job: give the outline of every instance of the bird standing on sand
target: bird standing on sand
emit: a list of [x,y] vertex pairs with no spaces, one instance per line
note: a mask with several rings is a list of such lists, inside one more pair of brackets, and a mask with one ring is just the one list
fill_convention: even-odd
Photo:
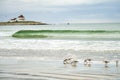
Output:
[[91,63],[92,59],[89,58],[84,60],[84,65],[88,67],[91,67]]
[[119,60],[114,61],[116,62],[116,67],[118,67]]
[[109,67],[108,66],[109,61],[107,60],[102,61],[105,63],[105,67]]
[[92,59],[85,59],[84,62],[85,65],[90,64],[91,64]]
[[78,61],[72,58],[68,58],[63,60],[63,64],[71,64],[72,66],[76,66],[76,65]]

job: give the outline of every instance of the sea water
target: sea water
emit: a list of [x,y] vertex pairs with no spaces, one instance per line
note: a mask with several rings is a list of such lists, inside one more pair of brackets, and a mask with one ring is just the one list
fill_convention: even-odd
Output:
[[[115,60],[119,60],[120,58],[120,23],[94,23],[89,23],[87,24],[72,24],[68,25],[64,24],[48,25],[24,25],[4,26],[0,26],[0,80],[22,80],[20,79],[27,80],[62,80],[60,79],[67,80],[73,79],[78,80],[82,79],[87,80],[95,80],[99,78],[99,79],[104,80],[119,80],[120,78],[119,73],[120,75],[120,66],[116,67],[115,64]],[[44,34],[50,36],[54,36],[55,37],[43,38],[23,38],[25,39],[11,37],[13,34],[20,30],[70,30],[91,31],[104,31],[106,32],[101,34],[95,33],[86,33],[88,32],[75,34],[69,33],[65,34],[63,33],[59,34],[55,33],[49,34],[51,33],[46,33]],[[78,59],[79,63],[76,67],[72,67],[69,65],[63,65],[62,61],[66,58],[67,55],[74,56]],[[86,67],[83,64],[83,60],[87,58],[91,58],[92,60],[92,66]],[[110,67],[106,68],[104,66],[103,60],[108,60],[110,61],[109,66]]]

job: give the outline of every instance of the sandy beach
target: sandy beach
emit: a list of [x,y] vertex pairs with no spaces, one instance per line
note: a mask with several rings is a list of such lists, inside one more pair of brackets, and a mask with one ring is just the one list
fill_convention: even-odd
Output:
[[97,80],[95,79],[104,80],[119,80],[120,76],[120,66],[118,67],[115,66],[114,62],[111,62],[106,69],[106,67],[104,67],[104,63],[99,61],[92,61],[91,65],[90,66],[86,66],[84,65],[82,60],[76,65],[78,66],[71,66],[70,64],[66,65],[65,66],[61,60],[52,61],[54,60],[40,60],[39,57],[34,58],[30,57],[27,58],[23,57],[1,57],[0,66],[0,79],[3,80],[35,80]]

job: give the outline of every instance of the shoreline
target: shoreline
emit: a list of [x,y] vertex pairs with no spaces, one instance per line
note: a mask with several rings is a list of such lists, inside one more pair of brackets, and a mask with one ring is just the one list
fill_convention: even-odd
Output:
[[1,65],[0,69],[0,73],[1,73],[0,79],[5,80],[22,80],[20,79],[27,80],[32,80],[36,79],[43,80],[50,80],[48,79],[57,80],[62,80],[60,79],[67,80],[65,79],[69,80],[73,79],[78,80],[98,80],[96,79],[105,80],[110,80],[110,79],[114,80],[118,80],[120,76],[119,75],[119,67],[117,67],[113,64],[109,64],[106,68],[104,63],[102,64],[95,63],[94,65],[93,62],[90,66],[88,65],[84,65],[83,63],[79,63],[75,66],[68,65],[64,65],[62,61],[50,60],[52,61],[48,60],[46,62],[46,58],[45,60],[41,60],[34,58],[27,58],[29,59],[23,58],[2,58],[1,61],[0,65]]
[[17,22],[0,22],[0,26],[3,25],[1,26],[6,25],[49,25],[46,23],[39,22],[33,21],[21,21]]

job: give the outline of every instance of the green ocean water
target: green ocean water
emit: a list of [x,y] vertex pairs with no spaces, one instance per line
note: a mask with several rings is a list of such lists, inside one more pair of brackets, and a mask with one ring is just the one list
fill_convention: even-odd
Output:
[[12,35],[12,37],[21,38],[45,38],[54,39],[52,38],[57,39],[89,39],[87,40],[92,39],[100,39],[105,40],[103,39],[114,40],[112,39],[117,40],[119,40],[120,38],[120,31],[118,30],[21,30],[17,32]]

